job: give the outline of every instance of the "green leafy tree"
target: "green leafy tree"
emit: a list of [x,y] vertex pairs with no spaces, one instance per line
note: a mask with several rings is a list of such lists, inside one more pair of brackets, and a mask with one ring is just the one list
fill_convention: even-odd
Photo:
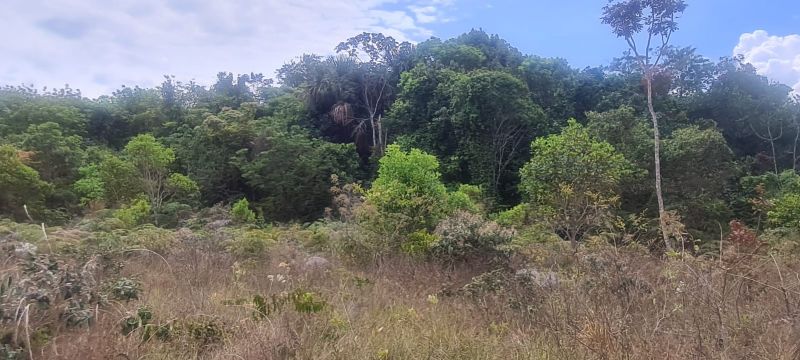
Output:
[[184,195],[188,198],[195,197],[198,190],[197,184],[186,176],[169,172],[169,168],[175,160],[175,156],[173,150],[164,146],[151,135],[143,134],[135,137],[126,145],[123,151],[124,158],[134,167],[140,186],[149,200],[154,219],[158,224],[158,215],[166,199],[172,198],[178,195]]
[[23,140],[21,144],[22,149],[33,152],[31,163],[38,171],[43,180],[55,183],[71,183],[77,175],[77,171],[84,161],[85,152],[82,148],[82,137],[75,135],[65,136],[62,132],[60,124],[52,122],[48,122],[36,125],[31,125],[23,136]]
[[278,221],[302,220],[311,221],[321,216],[324,210],[330,203],[330,177],[334,174],[349,182],[357,172],[359,167],[354,147],[348,144],[334,144],[311,138],[302,133],[288,134],[266,129],[263,135],[258,138],[259,148],[250,154],[242,151],[236,163],[246,183],[253,191],[255,206],[263,211],[265,218]]
[[618,203],[617,191],[620,181],[630,173],[630,164],[608,143],[594,139],[586,128],[571,119],[566,127],[561,133],[537,139],[531,144],[532,158],[521,170],[521,188],[531,203],[554,229],[559,230],[576,246],[582,235],[602,224],[612,214],[608,211]]
[[367,201],[376,207],[379,213],[383,214],[392,219],[401,217],[410,231],[433,228],[443,216],[447,215],[448,193],[440,178],[439,163],[435,157],[415,148],[408,152],[401,150],[399,146],[394,144],[387,147],[387,152],[379,161],[378,176],[367,194]]
[[25,215],[23,206],[27,205],[31,211],[41,211],[44,200],[51,190],[51,186],[40,179],[39,174],[33,169],[25,164],[20,157],[25,155],[21,153],[13,147],[4,144],[0,148],[0,214],[4,214],[12,216],[18,220],[24,219]]
[[697,126],[691,126],[675,130],[663,143],[664,149],[663,155],[665,172],[664,183],[664,191],[673,201],[672,206],[684,214],[685,224],[691,228],[706,228],[710,230],[717,230],[717,221],[724,223],[730,215],[724,200],[726,190],[736,172],[736,165],[733,161],[733,154],[722,134],[715,128],[702,129]]

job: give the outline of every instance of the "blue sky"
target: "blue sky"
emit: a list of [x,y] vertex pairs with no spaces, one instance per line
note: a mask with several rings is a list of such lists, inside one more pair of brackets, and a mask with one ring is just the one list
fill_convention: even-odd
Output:
[[[431,36],[447,39],[476,27],[500,35],[525,53],[566,58],[575,67],[607,64],[625,49],[624,41],[615,38],[599,20],[603,0],[226,0],[0,0],[0,85],[32,84],[36,86],[60,87],[67,83],[91,97],[107,94],[123,85],[155,86],[166,73],[185,81],[193,79],[202,84],[210,84],[218,71],[261,72],[269,76],[285,62],[304,53],[329,54],[338,42],[363,31],[380,32],[405,40],[421,41]],[[674,38],[675,45],[695,45],[700,53],[713,59],[740,52],[764,74],[800,89],[800,1],[780,0],[689,0],[689,8],[681,21],[681,28]]]

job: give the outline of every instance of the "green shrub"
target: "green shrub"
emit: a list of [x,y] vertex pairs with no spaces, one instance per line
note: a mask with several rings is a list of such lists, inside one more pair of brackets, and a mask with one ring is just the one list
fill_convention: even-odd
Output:
[[139,295],[141,291],[141,284],[135,280],[128,278],[120,278],[115,281],[109,285],[109,292],[112,298],[116,300],[122,300],[126,301],[135,300],[139,299]]
[[788,193],[773,201],[773,207],[767,214],[769,222],[772,226],[779,227],[793,228],[797,229],[800,228],[800,194],[792,193]]
[[237,223],[242,224],[252,224],[256,222],[256,216],[255,212],[250,209],[249,201],[245,198],[244,198],[234,203],[231,209],[231,216],[233,220]]
[[444,260],[456,260],[471,255],[490,253],[496,250],[497,246],[510,242],[516,233],[513,229],[505,228],[492,221],[487,220],[480,215],[462,211],[456,213],[440,222],[434,233],[439,239],[432,249],[434,255]]
[[156,227],[150,224],[147,224],[134,230],[125,236],[124,240],[127,245],[131,246],[144,248],[159,253],[165,253],[175,245],[176,241],[173,231]]
[[294,306],[296,311],[300,313],[315,313],[319,312],[323,310],[327,304],[324,300],[320,299],[319,300],[319,296],[312,292],[307,292],[299,289],[292,293],[290,297]]
[[416,257],[421,257],[427,255],[430,251],[437,243],[439,239],[436,235],[431,234],[425,230],[419,230],[409,235],[407,240],[401,245],[401,250],[408,255]]
[[121,333],[126,336],[138,329],[148,325],[153,318],[153,314],[150,308],[146,306],[142,306],[137,309],[136,313],[130,315],[124,319],[121,325]]
[[[447,190],[440,179],[439,162],[435,157],[417,149],[413,149],[409,152],[403,152],[398,145],[390,145],[379,162],[378,176],[372,187],[367,193],[367,201],[374,205],[380,215],[376,220],[389,221],[393,219],[403,219],[403,228],[409,232],[432,227],[446,214],[449,202]],[[400,218],[390,215],[401,215]]]
[[125,224],[129,228],[131,228],[144,223],[147,222],[151,215],[151,210],[150,203],[145,199],[140,198],[133,201],[130,205],[122,207],[114,212],[114,216]]
[[226,249],[235,256],[248,257],[259,257],[265,255],[269,247],[277,242],[278,235],[276,231],[259,229],[237,229],[232,231],[232,238],[228,241]]
[[501,212],[494,215],[493,220],[499,224],[505,226],[520,228],[531,223],[531,212],[529,204],[520,204],[510,209]]

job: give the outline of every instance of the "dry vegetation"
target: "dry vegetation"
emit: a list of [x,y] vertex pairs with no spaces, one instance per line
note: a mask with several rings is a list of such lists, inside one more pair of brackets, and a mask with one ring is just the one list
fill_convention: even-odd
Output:
[[[528,244],[514,252],[447,265],[419,260],[403,255],[389,255],[367,263],[344,262],[322,234],[331,224],[260,229],[235,227],[223,219],[176,230],[163,230],[150,227],[106,232],[96,229],[103,219],[89,219],[69,229],[51,229],[48,243],[35,226],[2,222],[4,245],[2,276],[3,354],[5,358],[62,359],[628,359],[652,358],[793,359],[800,357],[800,266],[789,246],[767,250],[745,230],[731,234],[720,258],[686,256],[661,260],[638,247],[619,248],[589,243],[574,252],[567,243]],[[33,258],[20,245],[28,240],[40,248]],[[144,250],[144,243],[159,253]]]

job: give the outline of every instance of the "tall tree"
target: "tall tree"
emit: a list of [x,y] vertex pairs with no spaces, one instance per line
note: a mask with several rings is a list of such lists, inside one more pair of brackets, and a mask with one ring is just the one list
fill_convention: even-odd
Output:
[[[646,87],[648,109],[653,123],[654,149],[654,166],[656,194],[658,203],[661,232],[667,250],[672,252],[672,248],[667,229],[667,215],[664,204],[661,182],[660,147],[660,139],[658,117],[653,106],[653,80],[658,71],[660,61],[667,48],[671,36],[678,28],[677,19],[687,6],[684,0],[612,0],[603,10],[602,22],[610,26],[614,34],[618,37],[624,38],[634,55],[642,71]],[[644,48],[640,48],[641,42],[637,44],[637,38],[642,31],[646,40]]]

